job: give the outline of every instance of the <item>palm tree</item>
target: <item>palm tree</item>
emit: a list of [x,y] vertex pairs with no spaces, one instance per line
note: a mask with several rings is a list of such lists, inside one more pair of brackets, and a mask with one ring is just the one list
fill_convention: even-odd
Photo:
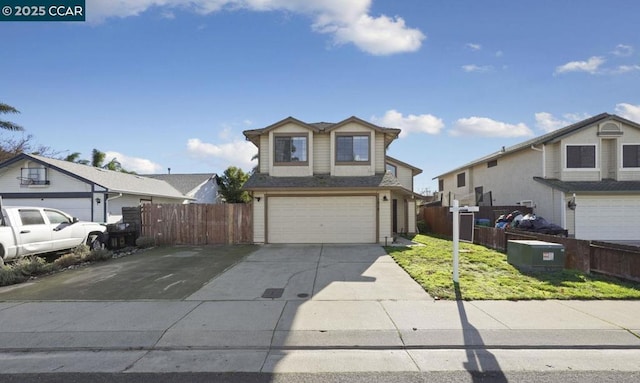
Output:
[[103,167],[104,162],[106,155],[105,153],[100,151],[97,149],[93,149],[92,154],[92,158],[91,165],[95,167]]
[[[14,131],[23,131],[24,128],[10,121],[0,120],[0,128],[7,130]],[[15,108],[9,105],[0,102],[0,114],[19,114],[20,112]]]

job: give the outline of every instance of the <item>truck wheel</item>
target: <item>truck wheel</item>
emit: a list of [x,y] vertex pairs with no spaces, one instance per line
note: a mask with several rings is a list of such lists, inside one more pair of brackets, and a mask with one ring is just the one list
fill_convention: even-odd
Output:
[[87,246],[89,246],[90,250],[96,250],[101,249],[103,248],[103,244],[101,240],[101,235],[97,234],[92,234],[88,236],[87,242]]

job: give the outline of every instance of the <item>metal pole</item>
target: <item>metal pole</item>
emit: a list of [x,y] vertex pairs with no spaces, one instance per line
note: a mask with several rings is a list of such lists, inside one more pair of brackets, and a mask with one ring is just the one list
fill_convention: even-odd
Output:
[[459,225],[459,201],[454,199],[453,204],[453,266],[453,282],[458,284],[459,280]]

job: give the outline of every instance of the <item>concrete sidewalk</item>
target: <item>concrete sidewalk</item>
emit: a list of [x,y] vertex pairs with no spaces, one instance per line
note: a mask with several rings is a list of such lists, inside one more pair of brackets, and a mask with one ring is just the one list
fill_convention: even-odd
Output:
[[[516,302],[494,301],[460,302],[432,300],[379,246],[341,246],[337,245],[295,246],[264,246],[183,301],[112,301],[0,302],[0,373],[79,372],[164,372],[235,371],[258,372],[432,371],[588,370],[640,371],[640,301],[536,301]],[[266,289],[283,289],[280,297],[263,298]]]

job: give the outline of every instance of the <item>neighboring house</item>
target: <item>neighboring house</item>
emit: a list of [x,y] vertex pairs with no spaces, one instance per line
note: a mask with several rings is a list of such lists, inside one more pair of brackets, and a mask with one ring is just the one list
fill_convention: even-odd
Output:
[[134,207],[146,202],[161,203],[182,203],[191,200],[166,182],[137,175],[114,171],[71,162],[34,155],[21,154],[0,164],[0,195],[5,205],[25,205],[56,208],[64,211],[82,220],[98,222],[115,223],[122,219],[122,207]]
[[492,154],[438,176],[439,188],[443,205],[451,205],[454,198],[460,200],[461,204],[480,205],[511,205],[518,204],[532,206],[536,214],[568,230],[569,234],[579,239],[596,240],[637,240],[640,236],[640,225],[638,221],[640,210],[640,125],[615,115],[604,113]]
[[190,203],[203,204],[215,204],[221,202],[222,196],[220,195],[217,180],[218,176],[214,173],[200,173],[198,174],[155,174],[143,175],[146,177],[162,180],[168,183],[184,195],[194,199]]
[[355,117],[336,123],[306,123],[291,117],[264,128],[245,131],[245,137],[259,148],[258,169],[243,186],[253,197],[254,243],[391,243],[395,233],[416,231],[416,199],[421,197],[413,192],[413,176],[422,173],[420,169],[386,156],[387,147],[398,137],[400,130],[377,126]]

